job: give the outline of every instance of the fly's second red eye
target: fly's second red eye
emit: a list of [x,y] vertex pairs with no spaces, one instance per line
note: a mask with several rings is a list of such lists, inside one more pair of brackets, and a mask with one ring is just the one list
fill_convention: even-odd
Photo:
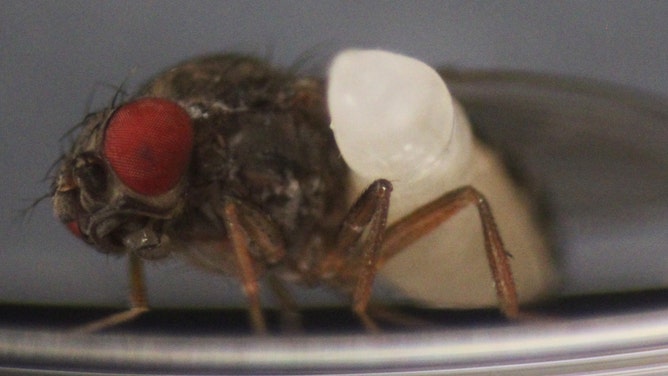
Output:
[[76,220],[65,223],[68,229],[69,229],[72,234],[79,238],[83,238],[82,234],[77,221]]
[[119,178],[127,187],[138,193],[153,196],[165,193],[176,186],[187,168],[193,144],[193,130],[192,121],[184,109],[174,102],[160,98],[143,98],[122,106],[113,114],[106,129],[104,141],[104,155]]

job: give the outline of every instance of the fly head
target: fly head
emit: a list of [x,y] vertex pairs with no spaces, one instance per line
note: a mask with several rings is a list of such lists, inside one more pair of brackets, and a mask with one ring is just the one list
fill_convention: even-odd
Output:
[[167,99],[155,98],[140,98],[111,109],[107,109],[87,116],[82,125],[81,131],[70,150],[63,158],[52,188],[52,197],[55,214],[72,232],[104,253],[115,253],[134,252],[145,258],[156,258],[165,256],[168,252],[170,223],[183,210],[187,180],[187,175],[193,147],[193,129],[191,117],[180,105]]

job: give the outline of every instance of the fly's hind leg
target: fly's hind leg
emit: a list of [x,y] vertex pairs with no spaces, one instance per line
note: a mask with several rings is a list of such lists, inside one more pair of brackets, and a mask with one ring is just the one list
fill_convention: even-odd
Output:
[[378,331],[377,326],[367,312],[372,288],[378,265],[379,253],[386,227],[390,196],[393,187],[389,181],[381,179],[372,183],[351,208],[342,223],[335,247],[328,253],[320,269],[320,274],[325,278],[331,275],[337,283],[345,287],[352,287],[352,309],[369,331]]
[[149,310],[147,300],[146,288],[144,274],[142,259],[131,251],[128,256],[129,266],[130,288],[130,308],[125,311],[105,317],[99,320],[94,321],[74,329],[74,332],[88,333],[92,333],[131,321]]
[[507,318],[518,318],[519,312],[517,294],[509,262],[509,254],[505,249],[489,205],[484,196],[472,186],[465,186],[447,193],[435,200],[421,207],[392,225],[387,230],[380,254],[378,265],[380,266],[419,238],[425,235],[469,205],[475,205],[480,216],[484,237],[485,249],[495,285],[501,311]]

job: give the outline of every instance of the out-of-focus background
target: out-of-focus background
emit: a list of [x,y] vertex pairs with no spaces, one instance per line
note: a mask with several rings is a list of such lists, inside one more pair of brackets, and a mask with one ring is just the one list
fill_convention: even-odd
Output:
[[[507,69],[554,73],[608,81],[668,97],[668,28],[668,2],[639,1],[571,2],[481,1],[388,2],[204,1],[185,2],[79,1],[44,2],[8,0],[0,5],[0,212],[0,302],[85,303],[124,304],[127,284],[124,261],[99,254],[73,237],[52,216],[49,200],[44,201],[26,218],[19,212],[48,191],[50,182],[42,180],[65,146],[58,139],[84,116],[90,105],[93,109],[107,103],[115,91],[108,87],[128,80],[130,91],[150,76],[185,58],[210,52],[241,51],[269,57],[276,64],[286,66],[305,60],[307,70],[323,72],[329,58],[338,50],[349,47],[382,48],[410,55],[437,66],[445,64],[465,68]],[[621,206],[615,218],[587,218],[587,229],[575,218],[560,230],[560,256],[566,291],[570,293],[659,287],[668,285],[668,205],[666,196],[652,198],[647,216],[628,216]],[[164,304],[175,300],[194,305],[206,301],[225,302],[237,288],[225,282],[212,282],[212,278],[176,261],[154,264],[149,271],[151,301]],[[610,175],[605,182],[611,188],[617,180],[627,186],[624,174]],[[652,156],[657,164],[668,164],[668,155],[659,152]],[[616,202],[601,202],[592,194],[592,206],[615,206]],[[667,125],[655,132],[668,143]],[[665,182],[668,194],[668,176],[660,173],[654,177]],[[587,180],[586,171],[578,175]]]

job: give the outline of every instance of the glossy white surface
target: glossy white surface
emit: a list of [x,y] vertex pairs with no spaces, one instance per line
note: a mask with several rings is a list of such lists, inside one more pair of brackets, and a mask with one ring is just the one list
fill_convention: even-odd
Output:
[[[461,170],[468,162],[470,143],[469,138],[455,137],[455,128],[469,125],[456,125],[451,96],[445,84],[436,71],[425,63],[407,56],[380,50],[343,50],[335,56],[328,71],[327,84],[327,97],[332,129],[344,159],[354,172],[369,182],[381,177],[396,182],[394,190],[402,190],[402,186],[412,186],[419,191],[432,184],[431,180],[448,179],[461,174]],[[432,175],[441,175],[434,179]]]

